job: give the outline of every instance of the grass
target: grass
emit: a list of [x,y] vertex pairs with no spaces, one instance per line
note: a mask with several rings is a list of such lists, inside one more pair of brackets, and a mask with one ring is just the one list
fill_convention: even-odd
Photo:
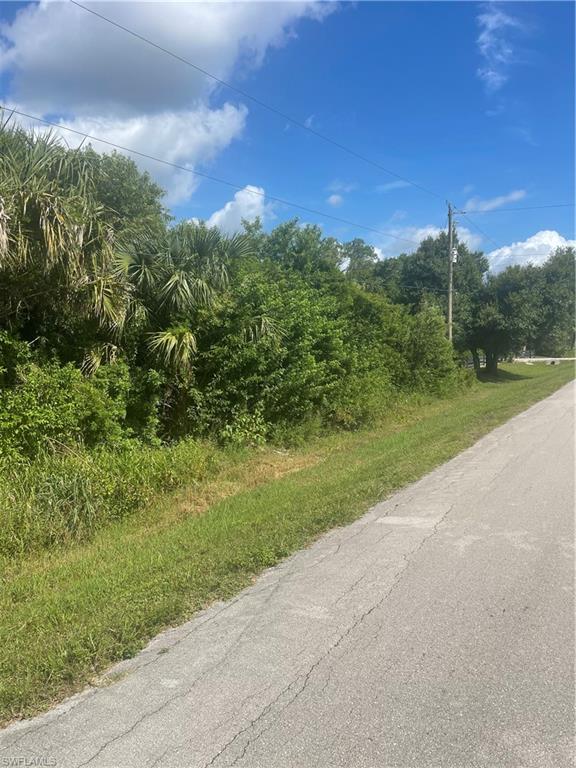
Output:
[[0,553],[4,555],[24,555],[36,551],[90,540],[98,530],[141,509],[160,492],[167,492],[187,482],[191,484],[201,482],[206,477],[215,474],[220,464],[234,459],[232,454],[216,450],[214,445],[186,439],[175,445],[162,447],[150,447],[137,443],[129,443],[120,450],[70,450],[57,454],[47,454],[31,462],[13,462],[0,473]]
[[507,366],[498,381],[475,384],[464,392],[443,400],[409,401],[376,429],[325,436],[292,453],[281,453],[270,448],[223,463],[216,476],[196,481],[193,487],[155,498],[142,512],[96,532],[91,541],[17,558],[3,566],[0,606],[0,715],[4,721],[36,712],[90,682],[112,662],[132,655],[162,628],[185,619],[215,599],[227,598],[251,582],[254,576],[332,527],[349,523],[373,503],[455,455],[498,424],[557,389],[573,377],[573,366]]

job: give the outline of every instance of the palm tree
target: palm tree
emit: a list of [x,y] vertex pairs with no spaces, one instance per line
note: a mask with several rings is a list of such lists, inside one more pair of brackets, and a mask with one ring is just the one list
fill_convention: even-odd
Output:
[[201,311],[214,307],[218,297],[227,287],[228,281],[226,265],[233,260],[245,257],[251,252],[250,241],[240,234],[229,238],[214,228],[209,228],[200,223],[184,222],[167,231],[164,240],[154,246],[148,237],[135,239],[118,260],[119,267],[132,286],[134,301],[145,310],[148,320],[148,348],[160,362],[174,372],[184,373],[189,371],[196,348],[196,332]]
[[[175,375],[189,374],[196,349],[196,333],[203,313],[212,309],[228,283],[226,266],[251,254],[250,239],[243,235],[230,237],[196,222],[184,222],[159,234],[158,228],[149,231],[140,221],[137,231],[123,220],[121,234],[114,230],[110,213],[99,201],[95,183],[98,177],[97,156],[91,151],[68,150],[52,132],[37,133],[0,121],[0,324],[12,329],[29,325],[31,338],[36,338],[38,328],[63,328],[74,338],[76,355],[84,356],[82,367],[86,373],[93,373],[102,362],[110,362],[121,354],[126,343],[138,346],[136,338],[145,339],[145,348],[155,361]],[[252,336],[260,334],[266,323],[257,317],[248,332]],[[125,326],[130,325],[130,342],[126,342]]]
[[0,312],[0,322],[10,325],[25,322],[30,316],[45,317],[51,313],[61,313],[66,305],[72,306],[77,316],[93,319],[99,325],[116,334],[124,321],[127,305],[127,284],[119,282],[114,270],[116,244],[114,233],[106,221],[103,209],[91,193],[91,165],[83,153],[67,150],[53,134],[28,132],[21,128],[9,128],[6,121],[0,123],[0,277],[2,308]]

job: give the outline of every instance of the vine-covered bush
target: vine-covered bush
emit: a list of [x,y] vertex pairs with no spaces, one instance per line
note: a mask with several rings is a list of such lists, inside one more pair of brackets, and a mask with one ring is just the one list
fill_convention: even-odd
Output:
[[56,450],[76,444],[91,447],[101,444],[110,444],[121,440],[124,434],[125,398],[129,383],[127,367],[118,364],[104,367],[96,378],[88,379],[70,363],[62,366],[55,362],[38,363],[30,362],[16,368],[13,386],[0,389],[0,451],[5,455],[33,458],[44,450]]

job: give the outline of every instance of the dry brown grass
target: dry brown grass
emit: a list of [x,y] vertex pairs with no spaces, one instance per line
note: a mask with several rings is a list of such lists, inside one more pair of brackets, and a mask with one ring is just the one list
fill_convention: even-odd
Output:
[[281,478],[287,475],[318,464],[324,458],[323,451],[311,452],[284,451],[268,448],[261,451],[244,461],[227,464],[214,476],[178,490],[161,504],[151,505],[145,516],[136,522],[139,528],[143,523],[148,530],[152,527],[162,528],[189,517],[202,514],[217,503],[240,493],[251,491],[259,486]]

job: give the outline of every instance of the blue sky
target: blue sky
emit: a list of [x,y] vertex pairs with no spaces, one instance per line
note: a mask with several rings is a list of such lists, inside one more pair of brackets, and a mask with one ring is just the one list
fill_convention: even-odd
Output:
[[[436,198],[346,154],[113,27],[67,3],[0,4],[0,84],[3,102],[76,128],[271,195],[416,241],[446,225],[445,197],[471,213],[458,221],[463,238],[490,253],[494,269],[513,262],[542,261],[553,246],[574,237],[574,211],[568,207],[505,213],[503,209],[574,201],[574,4],[566,2],[492,3],[454,2],[267,3],[221,4],[98,3],[89,6],[154,40],[328,136],[441,196]],[[229,231],[242,216],[262,215],[269,227],[299,212],[246,190],[235,195],[233,189],[139,160],[169,191],[169,202],[176,216],[205,218]],[[361,236],[387,256],[412,248],[408,243],[300,211],[301,218],[344,240]]]

